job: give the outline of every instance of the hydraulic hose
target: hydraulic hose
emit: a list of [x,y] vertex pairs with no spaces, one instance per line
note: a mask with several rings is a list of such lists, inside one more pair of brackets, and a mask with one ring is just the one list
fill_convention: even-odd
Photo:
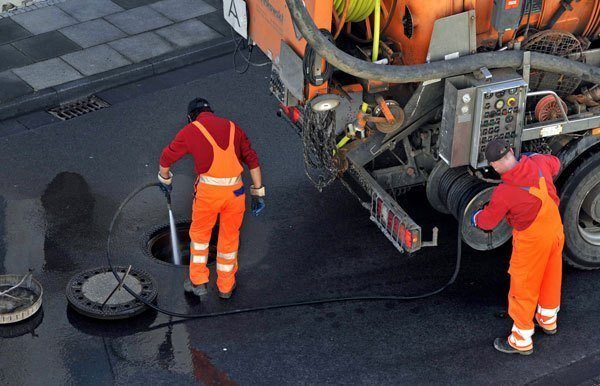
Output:
[[[295,307],[309,306],[321,304],[348,302],[371,301],[404,301],[421,299],[433,296],[441,292],[454,283],[460,271],[462,255],[462,249],[461,224],[459,219],[457,243],[456,261],[454,271],[448,282],[441,287],[433,291],[427,293],[410,296],[389,295],[376,295],[354,296],[332,298],[300,301],[245,308],[234,309],[228,311],[208,313],[193,313],[189,314],[177,312],[165,309],[148,301],[139,295],[125,284],[122,286],[128,293],[148,307],[160,313],[173,317],[192,319],[206,318],[270,310]],[[115,226],[123,210],[130,201],[143,191],[150,188],[159,186],[159,183],[149,183],[139,187],[129,194],[118,207],[111,220],[108,231],[106,250],[106,260],[117,281],[121,279],[112,264],[113,257],[111,247]]]
[[372,62],[376,62],[378,59],[379,48],[380,32],[380,15],[381,11],[380,0],[374,0],[374,20],[373,37],[372,58]]
[[[342,51],[322,36],[301,0],[285,0],[293,20],[307,42],[327,61],[337,68],[358,78],[369,79],[393,83],[401,83],[420,82],[465,74],[486,67],[490,69],[511,67],[520,68],[523,64],[523,51],[509,50],[474,54],[454,59],[423,64],[400,66],[392,66],[371,63],[354,57]],[[596,84],[600,83],[600,68],[552,55],[530,52],[530,67],[540,70],[572,76]]]

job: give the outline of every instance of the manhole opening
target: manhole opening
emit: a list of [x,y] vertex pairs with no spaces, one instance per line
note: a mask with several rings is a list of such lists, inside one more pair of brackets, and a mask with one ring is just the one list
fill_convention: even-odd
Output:
[[[172,256],[169,223],[156,228],[149,232],[145,238],[144,247],[147,255],[162,262],[173,265]],[[183,265],[189,266],[190,262],[190,242],[189,229],[192,221],[182,221],[176,223],[176,231],[179,243],[181,260]],[[218,233],[218,221],[213,230],[209,247],[208,265],[213,265],[216,260]]]
[[87,97],[89,98],[68,103],[58,107],[48,110],[48,113],[62,120],[67,120],[81,116],[91,112],[99,110],[110,106],[109,103],[96,96]]

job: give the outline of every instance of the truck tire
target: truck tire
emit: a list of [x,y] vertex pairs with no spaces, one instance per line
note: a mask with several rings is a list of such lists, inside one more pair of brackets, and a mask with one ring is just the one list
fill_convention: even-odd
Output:
[[592,154],[576,168],[566,181],[560,192],[560,210],[564,225],[565,237],[565,245],[563,253],[565,259],[568,264],[576,268],[588,270],[600,268],[600,223],[598,218],[594,219],[581,207],[589,194],[596,195],[600,182],[600,152]]

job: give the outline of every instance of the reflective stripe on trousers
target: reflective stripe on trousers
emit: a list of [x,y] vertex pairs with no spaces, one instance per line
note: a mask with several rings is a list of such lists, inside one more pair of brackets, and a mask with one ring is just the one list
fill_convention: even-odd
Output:
[[[230,127],[229,146],[225,149],[220,148],[204,127],[198,122],[192,122],[206,138],[213,148],[213,162],[209,170],[198,178],[192,214],[192,223],[190,227],[190,237],[192,241],[208,245],[218,215],[220,220],[217,250],[217,286],[221,292],[230,292],[235,283],[235,275],[238,269],[237,258],[237,252],[239,245],[239,234],[245,210],[245,195],[236,196],[233,192],[241,188],[242,184],[240,176],[243,169],[237,157],[234,146],[235,126],[231,122]],[[195,284],[201,284],[209,281],[209,273],[205,258],[199,258],[198,263],[190,262],[190,279]],[[208,246],[206,252],[199,255],[208,257]]]
[[[557,204],[550,196],[545,178],[540,170],[539,174],[538,187],[523,188],[540,200],[542,205],[533,223],[526,229],[522,231],[513,230],[513,249],[510,264],[509,273],[511,278],[509,296],[509,314],[514,322],[513,331],[508,340],[514,348],[523,350],[532,345],[530,332],[534,329],[533,319],[537,310],[544,321],[553,319],[555,324],[560,303],[562,272],[562,251],[564,243],[563,227]],[[540,311],[551,316],[545,317]],[[542,327],[548,328],[546,324]]]

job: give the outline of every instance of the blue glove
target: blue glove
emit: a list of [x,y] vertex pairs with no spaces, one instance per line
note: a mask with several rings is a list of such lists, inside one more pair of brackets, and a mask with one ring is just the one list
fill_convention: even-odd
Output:
[[482,209],[475,211],[471,217],[471,224],[473,227],[477,227],[476,217],[481,211],[482,213]]
[[251,211],[254,216],[258,216],[265,207],[265,199],[264,201],[265,193],[265,187],[261,186],[260,188],[256,188],[251,185],[250,192],[252,196]]
[[169,171],[169,178],[165,178],[158,173],[157,177],[159,182],[159,186],[160,188],[167,197],[169,196],[172,190],[172,181],[173,173]]
[[265,208],[265,202],[263,197],[253,196],[252,199],[251,210],[253,215],[256,216],[260,215],[261,211]]

